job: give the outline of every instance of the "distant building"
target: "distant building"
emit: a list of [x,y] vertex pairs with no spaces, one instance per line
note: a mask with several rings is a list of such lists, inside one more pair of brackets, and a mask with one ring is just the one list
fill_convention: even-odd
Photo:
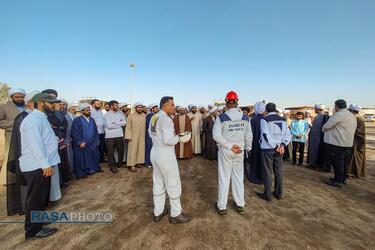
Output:
[[312,106],[299,106],[295,107],[291,107],[285,108],[285,110],[289,110],[291,115],[291,117],[295,117],[295,115],[299,112],[311,111],[310,112],[312,117],[315,117],[316,116],[315,112],[315,108]]

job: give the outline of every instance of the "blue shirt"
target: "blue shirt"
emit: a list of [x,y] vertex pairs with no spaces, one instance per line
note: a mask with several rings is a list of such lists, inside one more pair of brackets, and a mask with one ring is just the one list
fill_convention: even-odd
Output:
[[[290,130],[291,130],[292,137],[292,141],[305,143],[306,141],[306,136],[308,132],[309,126],[308,121],[303,119],[299,120],[294,120],[291,124]],[[297,136],[302,134],[302,138],[298,138]]]
[[35,109],[24,119],[20,126],[21,138],[21,156],[19,159],[21,172],[26,172],[33,171],[42,168],[46,168],[60,164],[60,158],[58,152],[58,139],[54,133],[46,115],[38,110]]

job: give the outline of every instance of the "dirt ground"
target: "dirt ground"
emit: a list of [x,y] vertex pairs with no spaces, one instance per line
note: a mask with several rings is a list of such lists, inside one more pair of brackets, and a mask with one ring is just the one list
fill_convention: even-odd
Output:
[[[112,175],[104,164],[105,173],[73,182],[63,192],[63,199],[48,210],[69,211],[111,211],[114,215],[114,224],[57,224],[58,233],[46,239],[29,242],[24,241],[23,224],[0,224],[0,249],[182,249],[375,249],[375,124],[368,127],[368,149],[367,153],[369,177],[365,179],[351,179],[343,189],[332,188],[322,183],[331,175],[304,168],[293,167],[288,161],[284,165],[284,200],[274,200],[268,204],[254,195],[258,191],[262,191],[263,187],[245,182],[246,210],[245,215],[239,215],[229,206],[228,214],[221,218],[212,208],[217,196],[217,163],[198,157],[188,161],[179,161],[183,189],[182,202],[184,211],[191,214],[193,218],[189,224],[181,225],[171,225],[165,217],[160,223],[155,223],[151,220],[150,213],[152,206],[152,170],[146,169],[133,173],[121,168],[119,175]],[[5,189],[0,187],[0,221],[23,222],[23,216],[7,217],[5,209]],[[230,197],[229,205],[234,201]]]

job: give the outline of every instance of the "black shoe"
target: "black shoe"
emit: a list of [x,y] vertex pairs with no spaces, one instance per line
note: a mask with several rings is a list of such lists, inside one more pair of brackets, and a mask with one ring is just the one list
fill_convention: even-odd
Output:
[[162,214],[161,214],[157,216],[156,217],[153,211],[152,213],[152,217],[154,221],[155,222],[159,222],[162,218],[163,217],[169,213],[169,209],[167,208],[165,208]]
[[18,215],[21,216],[25,215],[25,211],[20,211],[19,210]]
[[104,170],[100,168],[97,172],[98,173],[103,173],[104,171]]
[[325,183],[330,186],[341,188],[343,185],[342,183],[337,182],[333,180],[328,180],[330,181],[326,181]]
[[256,193],[256,194],[259,198],[263,199],[268,202],[272,201],[270,200],[272,199],[268,199],[264,193]]
[[274,197],[278,200],[281,200],[283,198],[282,195],[279,195],[274,192],[272,193]]
[[110,167],[110,171],[115,174],[119,173],[118,172],[118,169],[116,167],[112,167],[111,169]]
[[56,234],[57,228],[50,228],[44,227],[46,228],[42,228],[38,233],[33,236],[26,236],[25,239],[27,240],[31,240],[43,238],[54,234],[55,232]]
[[217,203],[215,203],[215,209],[221,216],[222,214],[222,216],[227,214],[227,210],[225,209],[219,209]]
[[187,223],[191,220],[191,216],[186,214],[181,213],[179,216],[174,217],[170,217],[169,219],[170,223],[175,224],[180,224]]
[[234,201],[234,207],[237,213],[242,214],[244,213],[244,207],[242,206],[238,206]]
[[[335,182],[335,179],[334,178],[330,178],[329,181],[334,182]],[[342,184],[345,185],[347,184],[345,179]]]

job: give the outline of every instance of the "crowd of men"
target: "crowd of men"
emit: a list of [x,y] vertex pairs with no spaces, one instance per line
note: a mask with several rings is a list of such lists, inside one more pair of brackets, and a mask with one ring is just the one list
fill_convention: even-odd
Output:
[[[218,160],[218,198],[215,208],[220,215],[225,215],[230,183],[237,213],[243,213],[245,205],[244,194],[244,175],[252,183],[264,185],[264,192],[256,195],[267,201],[271,201],[273,196],[277,199],[283,199],[283,161],[292,158],[293,165],[303,166],[305,152],[307,147],[307,167],[329,172],[333,167],[334,177],[325,182],[330,186],[342,187],[349,176],[360,177],[366,176],[365,137],[365,126],[363,118],[359,115],[361,107],[352,103],[348,108],[344,100],[336,100],[334,114],[329,116],[323,104],[315,105],[315,118],[308,112],[299,112],[291,118],[290,111],[277,109],[275,103],[258,102],[254,104],[254,112],[250,113],[248,108],[239,109],[238,104],[238,94],[232,91],[227,94],[225,105],[217,107],[211,104],[206,107],[193,104],[186,107],[174,104],[173,97],[163,97],[159,104],[155,103],[148,106],[138,102],[131,106],[127,103],[120,103],[114,100],[107,102],[95,99],[88,103],[81,103],[77,106],[68,104],[65,100],[58,98],[58,91],[49,88],[41,92],[35,91],[26,93],[24,89],[12,88],[8,91],[9,101],[0,106],[0,128],[5,130],[5,159],[1,170],[0,183],[7,185],[7,207],[8,215],[25,215],[25,239],[34,239],[51,235],[56,232],[56,228],[44,227],[42,223],[31,223],[31,211],[44,211],[49,203],[58,201],[62,196],[61,189],[67,187],[72,179],[86,178],[90,175],[103,173],[100,163],[108,162],[110,171],[114,174],[118,174],[119,169],[127,167],[130,172],[137,172],[137,168],[151,168],[153,172],[154,213],[153,218],[156,223],[165,215],[170,214],[170,223],[187,223],[191,217],[183,213],[180,202],[181,186],[177,159],[190,159],[197,155],[203,155],[207,160]],[[168,195],[171,207],[170,213],[165,207],[166,193]],[[273,175],[275,180],[274,192],[272,192],[272,183]]]

